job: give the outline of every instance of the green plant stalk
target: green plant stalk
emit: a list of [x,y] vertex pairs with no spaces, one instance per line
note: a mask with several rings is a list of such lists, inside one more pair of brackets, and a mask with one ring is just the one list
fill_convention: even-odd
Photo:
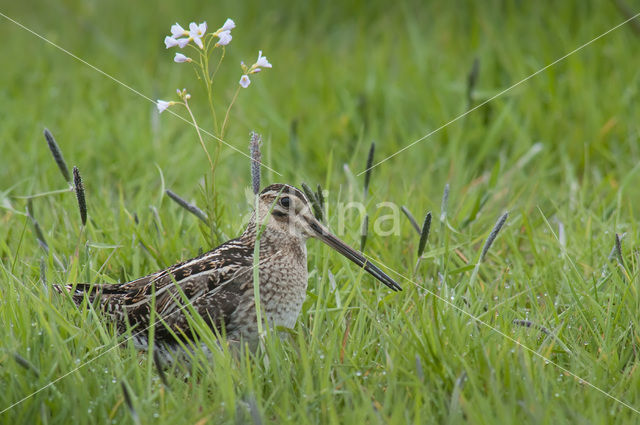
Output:
[[184,103],[183,103],[187,110],[190,116],[196,130],[198,138],[203,149],[206,155],[210,165],[212,173],[212,176],[215,172],[215,167],[210,155],[207,150],[205,145],[201,134],[200,129],[194,116],[188,104],[188,100],[184,98]]
[[[262,229],[256,228],[256,241],[254,246],[253,261],[253,279],[254,301],[259,336],[263,336],[262,316],[260,297],[259,261],[260,240]],[[257,219],[258,215],[259,197],[255,196],[254,206]],[[256,226],[258,226],[258,222],[256,219]]]
[[238,87],[227,109],[225,116],[220,133],[220,138],[224,140],[224,136],[230,112],[238,96],[241,87]]

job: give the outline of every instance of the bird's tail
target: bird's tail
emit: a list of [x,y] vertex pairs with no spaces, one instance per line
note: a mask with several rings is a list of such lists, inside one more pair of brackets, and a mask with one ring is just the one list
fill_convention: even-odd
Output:
[[80,305],[86,297],[91,304],[92,302],[104,292],[110,292],[109,289],[116,285],[102,284],[93,284],[79,283],[77,284],[53,285],[53,289],[62,294],[66,293],[70,294],[72,299],[76,305]]

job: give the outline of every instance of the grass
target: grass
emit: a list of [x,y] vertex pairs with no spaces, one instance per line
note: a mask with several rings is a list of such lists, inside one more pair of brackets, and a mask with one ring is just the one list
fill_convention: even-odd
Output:
[[[164,386],[151,358],[124,343],[89,309],[76,310],[70,301],[51,292],[51,283],[84,281],[116,283],[138,277],[211,248],[211,233],[193,216],[166,198],[167,188],[206,208],[200,184],[208,166],[193,129],[169,115],[157,115],[154,105],[0,17],[4,37],[0,86],[0,355],[0,410],[56,381],[0,415],[0,423],[500,423],[637,423],[640,406],[640,318],[638,226],[640,142],[639,71],[633,53],[639,39],[630,26],[624,26],[372,170],[367,207],[370,225],[365,250],[402,283],[405,291],[393,294],[325,246],[309,241],[309,292],[296,328],[285,339],[270,335],[260,351],[236,357],[227,352],[215,353],[213,361],[190,372],[168,370]],[[376,142],[376,162],[461,114],[467,107],[467,79],[476,58],[480,62],[473,102],[478,104],[626,19],[613,2],[567,2],[545,6],[535,2],[449,2],[446,6],[416,2],[354,2],[331,6],[318,2],[287,2],[162,4],[130,13],[130,3],[65,1],[54,4],[6,4],[1,11],[151,98],[169,99],[177,87],[189,87],[197,113],[205,110],[190,70],[174,63],[161,42],[172,23],[207,20],[212,29],[231,16],[237,23],[218,95],[231,97],[240,74],[239,61],[250,62],[261,48],[275,67],[259,76],[237,100],[226,141],[246,153],[251,129],[264,135],[263,161],[282,175],[263,169],[263,182],[304,182],[327,189],[328,225],[335,230],[337,202],[362,201],[365,165],[372,140]],[[248,159],[223,148],[217,180],[227,237],[243,231],[241,217],[251,209],[244,194],[251,185]],[[41,134],[45,126],[54,134],[70,166],[78,165],[86,191],[89,224],[83,228],[73,192],[33,198],[31,211],[50,250],[40,247],[23,197],[67,188]],[[406,206],[419,221],[430,210],[434,218],[425,252],[415,273],[419,235],[401,212],[399,235],[380,236],[372,224],[390,211],[377,205],[387,201]],[[351,246],[360,246],[360,216],[352,210],[341,235]],[[493,226],[506,210],[510,216],[482,262],[478,260]],[[446,224],[440,221],[442,192],[450,184]],[[622,259],[608,260],[619,233]],[[589,386],[587,382],[627,404],[630,408]],[[214,346],[213,336],[203,330],[203,338]]]

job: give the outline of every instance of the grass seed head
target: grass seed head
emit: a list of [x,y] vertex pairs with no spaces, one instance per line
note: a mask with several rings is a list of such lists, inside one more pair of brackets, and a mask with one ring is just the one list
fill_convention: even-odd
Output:
[[449,183],[447,183],[444,188],[442,200],[441,205],[441,210],[440,221],[444,223],[447,217],[448,202],[449,196],[450,187]]
[[498,220],[494,226],[483,247],[479,261],[479,263],[483,261],[491,246],[495,240],[508,217],[508,212],[505,212]]
[[364,183],[364,198],[366,198],[369,190],[370,179],[371,175],[375,150],[375,143],[372,141],[369,151],[367,159],[365,174]]
[[363,252],[366,244],[368,233],[369,215],[368,217],[368,213],[364,218],[361,231],[361,238],[360,251]]
[[421,230],[417,222],[411,213],[406,206],[403,205],[401,208],[402,212],[403,212],[410,222],[412,226],[416,231],[419,234],[421,234]]
[[[190,203],[172,191],[168,189],[165,192],[170,198],[180,206],[188,211],[194,215],[206,224],[208,224],[208,219],[207,214],[195,205]],[[136,218],[137,221],[137,215]]]
[[474,93],[478,78],[480,69],[480,62],[478,58],[475,58],[472,65],[467,78],[467,101],[468,109],[470,109],[473,103]]
[[35,218],[33,214],[33,206],[32,199],[28,199],[27,206],[26,208],[28,217],[29,217],[33,225],[36,238],[39,244],[44,250],[47,253],[49,253],[49,247],[47,243],[42,230],[38,222]]
[[61,151],[51,132],[46,128],[44,130],[44,136],[55,161],[59,169],[65,180],[69,183],[71,183],[71,179],[68,168]]
[[73,170],[74,184],[76,196],[78,203],[79,210],[81,218],[82,224],[84,226],[86,225],[87,217],[87,209],[85,197],[85,193],[83,183],[78,168],[74,165]]
[[251,165],[251,169],[252,187],[254,195],[258,195],[260,193],[261,177],[261,152],[260,148],[262,143],[262,139],[261,135],[257,133],[252,131],[250,137],[250,147]]
[[418,251],[418,257],[422,256],[427,242],[430,231],[432,216],[431,212],[428,212],[425,217],[422,228],[419,242]]

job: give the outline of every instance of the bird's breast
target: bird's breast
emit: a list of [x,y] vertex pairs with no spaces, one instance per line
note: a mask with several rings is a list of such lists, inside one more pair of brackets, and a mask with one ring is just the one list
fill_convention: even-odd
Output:
[[308,275],[307,268],[306,247],[302,244],[294,255],[282,255],[274,254],[272,261],[265,261],[264,265],[260,267],[260,283],[261,287],[260,294],[261,299],[267,319],[272,325],[293,328],[301,310],[306,294]]

